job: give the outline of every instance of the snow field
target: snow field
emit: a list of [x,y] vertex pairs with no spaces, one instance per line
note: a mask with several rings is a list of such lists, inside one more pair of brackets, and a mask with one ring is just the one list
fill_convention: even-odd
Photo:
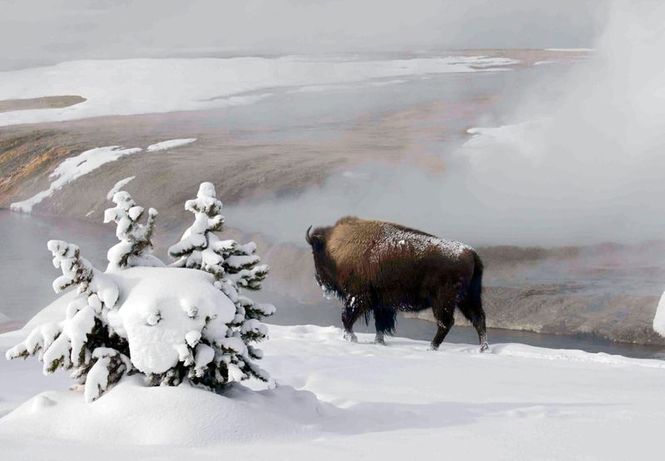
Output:
[[[425,342],[392,337],[386,347],[371,344],[372,335],[359,334],[359,344],[343,342],[341,329],[333,327],[297,326],[271,326],[271,339],[262,345],[266,355],[262,364],[278,382],[274,390],[255,382],[256,393],[236,386],[224,397],[186,386],[146,388],[129,378],[94,403],[85,404],[79,393],[64,390],[43,392],[0,420],[0,441],[6,449],[7,459],[21,459],[27,445],[45,459],[56,459],[65,452],[72,459],[84,459],[92,453],[99,459],[112,459],[126,453],[139,453],[176,460],[193,448],[200,459],[216,459],[222,449],[226,455],[258,460],[270,456],[279,459],[389,459],[437,453],[469,459],[619,459],[646,457],[659,449],[659,431],[665,421],[665,401],[662,397],[665,363],[657,360],[642,360],[576,351],[562,351],[519,345],[492,345],[490,353],[479,354],[476,345],[443,344],[439,352],[427,352]],[[23,392],[14,377],[37,374],[39,366],[0,362],[1,375],[11,377],[0,384],[0,398],[7,399],[6,408],[32,396],[35,386]],[[46,386],[64,388],[69,382],[59,378],[37,381]],[[2,348],[14,343],[17,332],[0,336]]]
[[142,59],[74,61],[47,67],[34,68],[0,73],[0,100],[63,95],[80,95],[86,98],[85,102],[61,109],[24,110],[0,113],[0,126],[28,123],[71,120],[106,115],[123,115],[205,109],[252,103],[266,95],[250,94],[277,88],[295,87],[304,88],[312,86],[325,90],[327,86],[401,77],[415,77],[430,74],[491,71],[499,67],[518,63],[513,59],[478,56],[437,57],[385,60],[328,59],[299,56],[286,56],[275,58],[251,57],[184,59]]

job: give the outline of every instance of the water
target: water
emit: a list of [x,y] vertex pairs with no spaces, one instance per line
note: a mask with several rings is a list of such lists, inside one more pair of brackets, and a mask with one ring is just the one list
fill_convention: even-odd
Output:
[[[0,252],[2,259],[0,266],[0,331],[6,331],[20,326],[58,296],[52,292],[51,283],[59,273],[52,265],[50,254],[46,248],[46,241],[50,239],[62,239],[79,245],[83,256],[90,260],[98,269],[106,266],[106,251],[115,242],[114,227],[98,225],[59,218],[27,215],[0,210]],[[579,349],[591,352],[603,352],[633,357],[665,358],[663,348],[615,343],[605,340],[588,337],[557,336],[509,330],[490,329],[489,336],[492,343],[515,342],[550,348]],[[254,296],[257,300],[273,302],[279,311],[270,319],[271,323],[286,325],[295,324],[340,325],[340,310],[337,302],[322,300],[319,304],[307,305],[267,292],[259,292]],[[428,341],[433,337],[436,327],[433,323],[417,319],[399,318],[398,323],[398,335]],[[445,341],[477,344],[477,335],[471,327],[455,326]],[[355,329],[360,332],[369,332],[373,329],[360,321]]]

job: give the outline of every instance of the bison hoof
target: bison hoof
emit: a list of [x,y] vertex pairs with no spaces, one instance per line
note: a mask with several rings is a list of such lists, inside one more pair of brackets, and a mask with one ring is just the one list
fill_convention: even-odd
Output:
[[427,350],[430,351],[438,351],[439,348],[440,347],[433,344],[430,344],[430,345]]
[[480,351],[481,353],[489,350],[489,346],[487,342],[483,342],[480,347]]
[[383,336],[379,336],[377,335],[374,340],[374,343],[380,345],[386,345],[386,344],[385,340]]
[[345,332],[343,337],[344,337],[345,340],[355,343],[358,342],[357,336],[352,332]]

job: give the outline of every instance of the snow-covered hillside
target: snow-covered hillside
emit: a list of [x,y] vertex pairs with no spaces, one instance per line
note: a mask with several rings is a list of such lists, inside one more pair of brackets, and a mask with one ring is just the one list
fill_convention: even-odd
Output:
[[[252,392],[237,387],[224,397],[186,386],[175,388],[146,388],[129,379],[95,402],[86,405],[80,395],[66,389],[70,382],[65,375],[43,378],[36,362],[0,361],[0,413],[9,413],[0,420],[0,442],[3,448],[3,460],[23,460],[28,445],[33,459],[117,459],[124,456],[175,459],[196,454],[197,459],[219,459],[221,454],[230,459],[400,459],[438,454],[442,457],[473,459],[637,459],[655,456],[661,449],[660,433],[665,422],[665,402],[662,391],[665,374],[665,362],[581,352],[543,349],[513,344],[493,345],[489,354],[479,354],[475,345],[444,344],[439,352],[427,352],[426,343],[394,337],[386,347],[371,344],[371,335],[360,335],[360,344],[344,343],[339,328],[306,326],[271,326],[271,340],[265,343],[263,365],[277,381],[277,388]],[[22,331],[0,335],[0,349],[5,349],[21,337]]]
[[17,110],[0,113],[0,126],[27,123],[71,120],[106,115],[121,115],[207,109],[255,102],[279,88],[293,87],[295,91],[308,90],[319,91],[327,89],[330,85],[355,84],[399,77],[418,77],[431,74],[478,72],[490,71],[517,63],[514,59],[482,56],[457,56],[390,59],[315,58],[302,56],[288,56],[276,58],[253,57],[189,59],[144,59],[81,61],[66,62],[53,66],[0,73],[0,100],[7,100],[66,95],[82,95],[87,101],[69,107],[54,109]]
[[[35,205],[39,204],[45,199],[52,196],[56,191],[61,189],[66,185],[108,163],[129,155],[133,155],[144,151],[141,147],[127,148],[116,146],[105,146],[84,151],[80,154],[66,159],[59,164],[49,176],[52,181],[48,189],[41,191],[28,199],[10,204],[12,210],[30,213]],[[146,152],[154,152],[166,150],[186,145],[197,140],[193,139],[175,139],[163,141],[146,147]],[[118,189],[127,184],[131,179],[119,183],[113,187]],[[113,189],[109,193],[112,198]]]

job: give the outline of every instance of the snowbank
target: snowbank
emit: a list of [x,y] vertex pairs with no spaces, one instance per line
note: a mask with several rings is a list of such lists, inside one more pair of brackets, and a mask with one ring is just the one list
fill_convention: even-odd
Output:
[[251,103],[263,97],[273,88],[300,87],[319,85],[343,84],[401,77],[414,77],[430,74],[489,71],[518,62],[512,59],[477,56],[438,57],[386,60],[362,60],[289,56],[277,58],[252,57],[189,59],[146,59],[81,61],[67,62],[52,66],[0,73],[0,100],[71,94],[86,97],[85,102],[62,109],[29,110],[0,113],[0,126],[25,123],[71,120],[106,115],[122,115],[204,109]]
[[[660,433],[665,420],[665,401],[662,397],[665,361],[638,360],[604,354],[546,349],[514,344],[491,346],[491,353],[479,354],[476,345],[444,343],[439,352],[429,352],[425,342],[393,337],[385,347],[372,344],[373,335],[359,334],[359,344],[343,342],[341,329],[333,327],[297,326],[271,326],[271,340],[265,344],[263,365],[279,383],[277,389],[249,392],[237,386],[225,397],[184,386],[173,388],[146,388],[129,379],[102,398],[86,406],[78,393],[64,390],[67,380],[63,380],[59,391],[47,391],[33,398],[37,381],[47,390],[55,381],[39,381],[39,368],[27,362],[0,362],[0,397],[8,408],[31,398],[0,420],[0,441],[3,447],[3,460],[25,459],[27,453],[38,459],[114,459],[140,456],[177,460],[196,452],[197,459],[219,459],[221,449],[227,458],[318,460],[359,459],[399,459],[436,453],[467,459],[636,459],[652,457],[661,450]],[[0,348],[12,344],[7,335],[0,335]]]
[[263,439],[291,438],[313,432],[309,425],[322,419],[322,415],[335,410],[333,406],[319,402],[311,392],[295,390],[289,386],[254,392],[240,386],[230,389],[227,395],[223,396],[184,384],[178,387],[144,387],[135,379],[129,378],[119,384],[104,397],[91,404],[86,404],[77,391],[48,391],[33,397],[0,421],[0,432],[18,437],[30,437],[33,433],[50,439],[92,443],[108,440],[123,444],[138,445],[175,445],[202,446],[216,443],[247,442]]

